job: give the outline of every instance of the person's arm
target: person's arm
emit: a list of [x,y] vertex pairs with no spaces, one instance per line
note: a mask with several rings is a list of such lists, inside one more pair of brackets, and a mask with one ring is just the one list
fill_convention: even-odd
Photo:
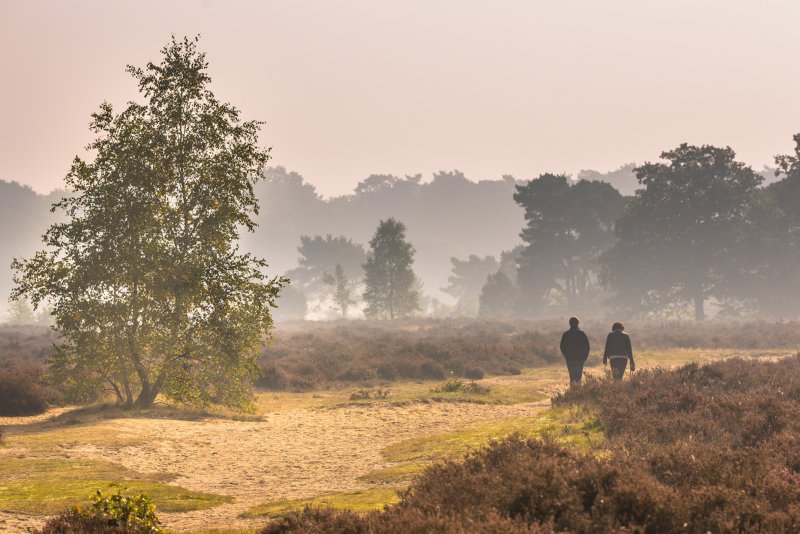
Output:
[[635,364],[632,351],[632,347],[630,339],[630,336],[626,336],[627,346],[628,356],[630,360],[630,367],[631,371],[635,371]]
[[584,360],[588,359],[588,358],[590,351],[590,344],[588,338],[588,336],[584,333],[586,332],[582,332],[583,348],[583,352]]
[[567,333],[566,332],[562,334],[562,336],[560,344],[560,350],[562,354],[565,358],[567,357],[566,350],[566,346],[567,340],[566,342],[567,337]]
[[603,360],[603,364],[606,365],[608,360],[609,354],[609,341],[611,333],[607,337],[604,351]]

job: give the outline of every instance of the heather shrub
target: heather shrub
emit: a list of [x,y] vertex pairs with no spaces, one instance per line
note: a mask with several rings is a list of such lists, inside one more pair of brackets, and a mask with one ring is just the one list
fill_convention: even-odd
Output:
[[389,380],[444,380],[450,370],[460,377],[476,380],[484,377],[486,373],[505,374],[520,369],[559,361],[557,338],[505,324],[466,320],[428,321],[399,321],[388,324],[377,322],[351,321],[347,323],[319,324],[282,325],[271,344],[263,350],[260,362],[263,378],[256,385],[269,389],[302,389],[301,385],[279,377],[301,377],[307,381],[309,388],[345,383],[371,384]]
[[58,335],[48,327],[33,325],[0,325],[0,369],[11,367],[43,364],[54,352],[54,344],[58,342]]
[[800,356],[774,362],[735,359],[702,366],[691,364],[672,371],[660,369],[640,373],[634,379],[621,382],[593,379],[556,397],[553,404],[590,406],[607,438],[588,453],[569,449],[548,438],[527,441],[517,437],[494,443],[462,460],[432,465],[412,483],[397,505],[362,517],[329,511],[308,511],[267,528],[266,532],[374,533],[393,532],[640,532],[644,533],[767,532],[800,532]]
[[50,518],[40,530],[33,531],[38,534],[149,534],[153,531],[145,530],[137,526],[119,525],[110,525],[106,519],[100,516],[94,515],[87,515],[77,510],[72,509]]
[[20,416],[40,414],[48,409],[48,400],[52,395],[42,379],[42,367],[38,365],[29,364],[0,369],[0,416]]
[[466,366],[463,371],[463,376],[468,379],[475,380],[479,380],[485,378],[485,373],[483,369],[476,367]]
[[[477,380],[488,374],[519,374],[522,369],[563,362],[558,346],[561,334],[567,327],[565,320],[522,320],[490,321],[474,319],[423,319],[386,322],[365,321],[284,323],[280,325],[271,344],[262,350],[260,365],[264,375],[257,385],[270,390],[292,389],[301,390],[351,383],[367,385],[382,381],[403,380],[444,380],[451,369],[458,377]],[[800,346],[800,322],[769,322],[728,320],[699,323],[692,321],[626,321],[627,330],[632,333],[635,350],[656,349],[787,349]],[[580,323],[595,350],[600,350],[611,322],[587,318]]]
[[85,509],[74,507],[50,519],[39,533],[44,534],[81,534],[85,533],[116,534],[159,534],[163,532],[155,511],[156,507],[146,495],[125,495],[117,488],[113,493],[105,494],[98,489],[92,498],[90,507]]

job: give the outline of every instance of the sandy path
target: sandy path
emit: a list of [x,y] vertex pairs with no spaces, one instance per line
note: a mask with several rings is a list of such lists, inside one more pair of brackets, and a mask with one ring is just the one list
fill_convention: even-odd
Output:
[[[356,479],[365,472],[390,466],[381,456],[380,450],[392,443],[419,436],[457,429],[467,424],[498,418],[533,415],[550,405],[548,400],[536,403],[501,406],[466,403],[432,403],[428,404],[352,406],[332,408],[303,408],[266,414],[263,421],[248,422],[214,419],[191,421],[160,419],[116,419],[101,422],[109,432],[140,435],[146,445],[111,449],[92,445],[80,445],[60,452],[68,452],[72,458],[101,459],[120,464],[140,472],[172,472],[180,475],[174,484],[193,490],[233,496],[236,502],[206,510],[183,513],[159,514],[168,529],[187,530],[206,528],[237,528],[258,526],[265,522],[240,519],[238,514],[255,505],[278,499],[306,498],[329,492],[362,489],[370,486]],[[32,524],[34,518],[0,512],[0,529],[11,532]]]

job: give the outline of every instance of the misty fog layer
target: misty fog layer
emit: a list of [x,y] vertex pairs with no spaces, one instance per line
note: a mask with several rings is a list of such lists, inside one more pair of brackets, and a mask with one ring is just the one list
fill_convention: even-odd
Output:
[[[261,207],[255,233],[242,233],[242,245],[245,250],[268,259],[270,275],[286,274],[296,282],[282,294],[285,309],[277,314],[279,318],[298,318],[297,311],[282,313],[294,306],[293,297],[302,298],[302,308],[313,317],[336,317],[323,301],[307,307],[306,300],[325,300],[324,271],[334,272],[335,263],[341,263],[357,297],[364,288],[360,283],[365,247],[380,221],[392,216],[406,225],[408,240],[416,250],[413,268],[422,285],[422,311],[436,315],[438,302],[444,303],[446,315],[477,315],[478,297],[490,274],[489,286],[507,284],[507,293],[517,292],[516,278],[523,242],[520,236],[526,225],[523,208],[513,199],[518,187],[529,182],[509,176],[496,180],[472,181],[458,171],[443,171],[424,181],[421,175],[408,176],[372,175],[360,182],[352,194],[325,199],[307,179],[282,167],[272,167],[265,170],[265,180],[255,185]],[[41,245],[41,235],[61,214],[50,212],[50,206],[63,195],[63,190],[41,195],[20,183],[0,181],[0,314],[6,316],[8,296],[13,285],[10,263],[13,258],[30,257]],[[634,174],[634,164],[626,164],[606,174],[591,170],[580,171],[573,181],[601,181],[609,184],[628,199],[640,187]],[[331,252],[327,258],[310,258],[305,266],[303,253],[313,256],[312,246],[302,247],[304,235],[306,240],[347,240],[353,247],[353,254],[345,250]],[[495,316],[527,314],[519,308],[504,310],[502,301],[495,310],[488,300],[484,306]],[[774,169],[765,169],[759,173],[768,185],[776,180]],[[536,279],[540,274],[534,271],[529,275]]]

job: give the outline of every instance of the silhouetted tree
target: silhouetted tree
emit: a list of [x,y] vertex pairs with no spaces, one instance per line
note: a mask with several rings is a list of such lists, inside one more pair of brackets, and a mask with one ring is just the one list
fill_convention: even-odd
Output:
[[525,248],[523,245],[519,245],[510,250],[504,251],[501,252],[498,270],[506,275],[512,283],[516,284],[519,263],[522,257],[522,254]]
[[269,153],[257,146],[259,123],[240,121],[238,109],[217,100],[210,90],[205,55],[197,51],[196,40],[173,40],[163,48],[161,63],[127,70],[137,81],[145,104],[131,103],[118,115],[107,102],[92,117],[91,129],[97,136],[90,146],[93,162],[76,157],[65,181],[73,194],[54,206],[66,212],[67,223],[51,225],[44,238],[47,248],[26,261],[16,261],[15,298],[30,297],[35,306],[44,301],[51,303],[56,326],[66,341],[52,360],[51,369],[79,398],[110,388],[123,403],[149,407],[160,393],[177,402],[200,404],[214,402],[241,408],[249,402],[259,349],[272,326],[271,309],[283,281],[264,277],[265,261],[240,253],[236,244],[241,228],[253,230],[258,203],[253,191]]
[[749,167],[736,161],[733,149],[682,144],[678,148],[660,154],[667,163],[647,163],[636,169],[636,175],[642,187],[631,200],[616,224],[617,243],[604,257],[604,279],[618,294],[618,306],[643,313],[678,305],[693,304],[695,319],[705,319],[704,302],[711,297],[721,299],[734,294],[737,288],[746,283],[748,264],[744,253],[746,242],[754,238],[753,217],[758,198],[757,187],[763,179]]
[[525,209],[526,226],[520,235],[526,246],[521,255],[517,280],[521,293],[521,311],[528,313],[540,313],[548,309],[564,309],[579,308],[583,310],[596,303],[601,288],[599,284],[597,258],[614,243],[613,224],[624,206],[624,199],[611,185],[603,182],[580,181],[572,186],[565,175],[542,174],[539,178],[517,188],[514,200]]
[[337,263],[335,267],[334,274],[325,273],[324,278],[324,283],[333,287],[333,298],[334,304],[341,310],[342,319],[347,319],[348,308],[357,303],[353,297],[353,289],[350,282],[347,277],[341,264]]
[[497,260],[492,256],[481,257],[471,254],[467,260],[460,260],[455,257],[451,258],[452,269],[448,281],[448,286],[441,290],[457,299],[455,310],[457,315],[474,316],[478,314],[480,292],[488,276],[498,270]]
[[577,173],[577,181],[602,181],[610,184],[623,195],[630,196],[634,194],[638,184],[634,170],[636,166],[635,163],[627,163],[614,170],[604,173],[593,170],[582,170]]
[[419,293],[415,287],[417,280],[412,268],[414,249],[405,239],[406,226],[392,218],[387,220],[381,221],[370,243],[370,247],[364,267],[366,289],[363,297],[366,304],[365,315],[370,318],[387,317],[391,319],[410,315],[419,309]]
[[[374,175],[360,182],[354,193],[325,199],[301,176],[278,166],[266,170],[266,179],[255,186],[262,208],[256,220],[258,226],[255,233],[243,236],[243,248],[255,254],[268,255],[273,272],[286,273],[299,284],[292,271],[297,265],[297,249],[302,235],[344,235],[356,242],[366,244],[372,236],[378,220],[387,218],[389,213],[409,226],[407,237],[416,249],[414,269],[416,275],[431,289],[445,287],[451,268],[450,257],[466,258],[470,254],[486,256],[516,245],[518,231],[524,223],[521,210],[513,203],[514,177],[506,176],[501,180],[471,181],[457,171],[436,173],[432,180],[423,181],[421,175],[405,176]],[[342,262],[349,280],[356,281],[361,275],[350,272],[346,264]],[[320,286],[309,296],[310,302],[316,300]],[[332,272],[335,261],[325,270]]]
[[753,252],[761,262],[757,274],[759,282],[753,290],[753,296],[762,312],[769,312],[786,316],[796,316],[800,310],[800,134],[794,135],[795,147],[794,154],[775,156],[777,167],[774,172],[780,179],[770,184],[764,191],[766,207],[762,210],[759,231],[762,248]]
[[499,271],[488,276],[479,296],[479,316],[486,318],[507,318],[514,315],[515,308],[518,291],[507,275],[503,271]]
[[312,237],[304,235],[298,248],[299,255],[297,268],[287,272],[286,276],[292,280],[297,286],[302,288],[306,294],[315,298],[321,298],[327,291],[324,275],[335,270],[337,265],[341,267],[344,276],[348,279],[349,283],[357,283],[362,274],[362,266],[367,257],[363,246],[343,236],[334,237],[329,234],[323,238],[319,235]]

